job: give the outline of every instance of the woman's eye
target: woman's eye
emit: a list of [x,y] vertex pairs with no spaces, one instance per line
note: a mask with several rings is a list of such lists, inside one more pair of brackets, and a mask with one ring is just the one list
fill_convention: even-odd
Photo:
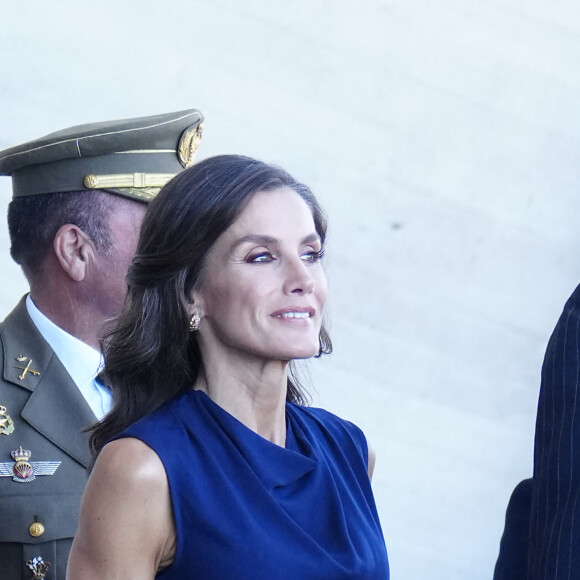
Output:
[[313,263],[318,261],[322,259],[324,255],[324,250],[320,249],[322,250],[316,251],[312,250],[312,251],[307,252],[300,257],[304,261]]
[[274,260],[274,256],[269,252],[260,252],[247,257],[247,262],[252,263],[257,263],[270,262]]

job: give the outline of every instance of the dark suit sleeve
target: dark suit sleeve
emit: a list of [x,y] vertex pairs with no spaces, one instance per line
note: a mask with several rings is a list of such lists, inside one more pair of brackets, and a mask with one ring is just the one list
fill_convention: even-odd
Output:
[[528,578],[527,569],[530,534],[530,516],[532,489],[532,478],[521,481],[512,493],[506,512],[505,526],[500,545],[500,550],[494,573],[494,580],[524,580]]
[[580,380],[580,285],[566,304],[563,312],[549,341],[542,369],[542,377],[536,426],[531,518],[531,541],[529,559],[530,579],[535,580],[567,580],[580,577],[580,401],[579,393]]

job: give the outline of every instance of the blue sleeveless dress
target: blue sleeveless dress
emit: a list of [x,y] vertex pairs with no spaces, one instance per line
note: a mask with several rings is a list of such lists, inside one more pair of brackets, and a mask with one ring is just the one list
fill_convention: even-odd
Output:
[[389,576],[387,553],[367,473],[368,451],[365,437],[358,427],[321,409],[286,404],[287,439],[285,448],[276,445],[258,435],[216,404],[204,392],[192,390],[172,400],[158,411],[134,424],[119,436],[140,438],[160,457],[166,471],[173,505],[177,537],[174,562],[156,577],[165,580],[337,580],[387,580]]

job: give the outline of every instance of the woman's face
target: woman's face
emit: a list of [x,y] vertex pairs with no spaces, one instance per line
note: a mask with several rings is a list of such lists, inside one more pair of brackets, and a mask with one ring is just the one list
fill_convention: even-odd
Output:
[[322,249],[310,209],[302,198],[289,187],[256,193],[237,219],[218,239],[209,253],[201,287],[193,292],[193,307],[197,308],[202,318],[199,330],[203,348],[221,350],[226,356],[244,354],[268,359],[285,360],[311,357],[319,352],[319,335],[327,291],[326,278],[320,261]]

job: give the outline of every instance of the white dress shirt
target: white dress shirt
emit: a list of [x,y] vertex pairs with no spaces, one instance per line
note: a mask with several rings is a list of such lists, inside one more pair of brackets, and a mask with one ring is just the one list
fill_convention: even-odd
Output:
[[112,399],[110,392],[98,383],[95,379],[103,364],[103,358],[101,353],[85,343],[71,335],[56,325],[38,310],[29,294],[26,299],[26,307],[30,317],[42,336],[49,344],[77,386],[99,421],[110,410]]

